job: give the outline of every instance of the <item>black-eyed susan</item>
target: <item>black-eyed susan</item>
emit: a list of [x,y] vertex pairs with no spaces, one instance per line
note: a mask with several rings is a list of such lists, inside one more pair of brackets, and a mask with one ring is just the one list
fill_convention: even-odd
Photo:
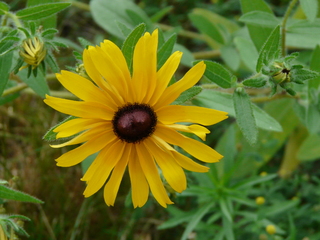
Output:
[[[123,52],[111,41],[105,40],[100,46],[90,47],[84,51],[83,58],[85,70],[92,81],[71,72],[63,71],[56,76],[62,85],[83,101],[75,101],[46,96],[45,103],[58,111],[77,117],[60,125],[54,130],[57,134],[57,138],[69,137],[78,134],[73,139],[61,144],[51,146],[57,148],[82,143],[82,145],[64,154],[57,159],[57,165],[65,167],[76,165],[92,154],[99,152],[96,158],[82,178],[87,184],[84,194],[86,198],[97,192],[104,185],[104,198],[107,205],[114,205],[119,186],[127,165],[132,187],[132,199],[134,207],[141,207],[146,203],[150,190],[157,201],[164,207],[173,203],[169,198],[159,174],[159,168],[167,182],[175,191],[182,192],[186,187],[186,177],[183,169],[198,172],[207,172],[208,168],[197,163],[175,150],[172,145],[179,146],[191,155],[204,162],[216,162],[223,157],[207,145],[184,135],[179,132],[192,133],[203,139],[209,131],[205,126],[214,124],[221,121],[227,117],[225,112],[194,106],[169,105],[184,91],[196,84],[202,76],[206,67],[204,63],[200,62],[190,69],[182,79],[169,86],[168,84],[179,65],[182,53],[178,51],[172,54],[157,72],[157,61],[158,31],[156,30],[151,34],[147,32],[140,38],[135,47],[133,58],[133,72],[131,76]],[[186,125],[181,123],[195,123],[190,125]]]

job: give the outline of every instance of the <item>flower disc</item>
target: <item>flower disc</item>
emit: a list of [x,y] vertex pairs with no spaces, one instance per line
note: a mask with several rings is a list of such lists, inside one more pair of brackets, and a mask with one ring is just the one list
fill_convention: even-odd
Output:
[[114,133],[123,141],[130,143],[137,143],[151,135],[154,132],[157,120],[155,113],[149,105],[145,104],[140,104],[134,103],[136,104],[130,104],[126,105],[118,110],[115,115],[112,121]]

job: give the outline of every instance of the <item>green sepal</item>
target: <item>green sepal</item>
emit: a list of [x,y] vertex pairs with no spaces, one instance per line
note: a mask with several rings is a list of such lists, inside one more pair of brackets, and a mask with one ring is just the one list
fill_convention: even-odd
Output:
[[18,27],[18,29],[24,33],[26,37],[27,38],[31,38],[31,35],[27,29],[22,27]]
[[41,34],[42,37],[48,39],[52,39],[57,32],[58,34],[58,30],[53,28],[48,28],[50,29],[45,29]]
[[82,54],[76,51],[73,51],[73,54],[76,59],[82,61]]
[[33,37],[36,33],[36,25],[34,21],[30,21],[29,24],[29,28],[32,36],[33,34]]
[[[57,140],[56,135],[57,137],[57,133],[53,130],[62,124],[68,121],[77,118],[73,116],[70,116],[68,117],[64,120],[51,128],[43,137],[44,140],[51,142],[51,141],[55,141]],[[61,138],[61,140],[70,139],[68,138]]]

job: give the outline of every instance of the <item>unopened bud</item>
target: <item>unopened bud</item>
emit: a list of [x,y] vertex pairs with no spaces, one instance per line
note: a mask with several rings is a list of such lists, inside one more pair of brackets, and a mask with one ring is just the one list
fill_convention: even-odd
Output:
[[20,68],[19,70],[21,70],[28,67],[28,66],[32,66],[32,69],[34,69],[43,61],[45,57],[47,52],[44,46],[44,43],[38,38],[40,37],[35,36],[35,37],[27,39],[23,41],[22,48],[20,51],[20,55],[27,64],[26,66]]

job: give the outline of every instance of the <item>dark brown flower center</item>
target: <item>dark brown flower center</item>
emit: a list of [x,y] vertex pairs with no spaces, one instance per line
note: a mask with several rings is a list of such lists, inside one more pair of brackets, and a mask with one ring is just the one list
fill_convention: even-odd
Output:
[[130,143],[135,143],[139,142],[148,137],[154,132],[157,120],[156,114],[150,106],[146,104],[141,104],[135,103],[133,104],[129,104],[119,108],[114,117],[112,121],[114,133],[123,141]]

